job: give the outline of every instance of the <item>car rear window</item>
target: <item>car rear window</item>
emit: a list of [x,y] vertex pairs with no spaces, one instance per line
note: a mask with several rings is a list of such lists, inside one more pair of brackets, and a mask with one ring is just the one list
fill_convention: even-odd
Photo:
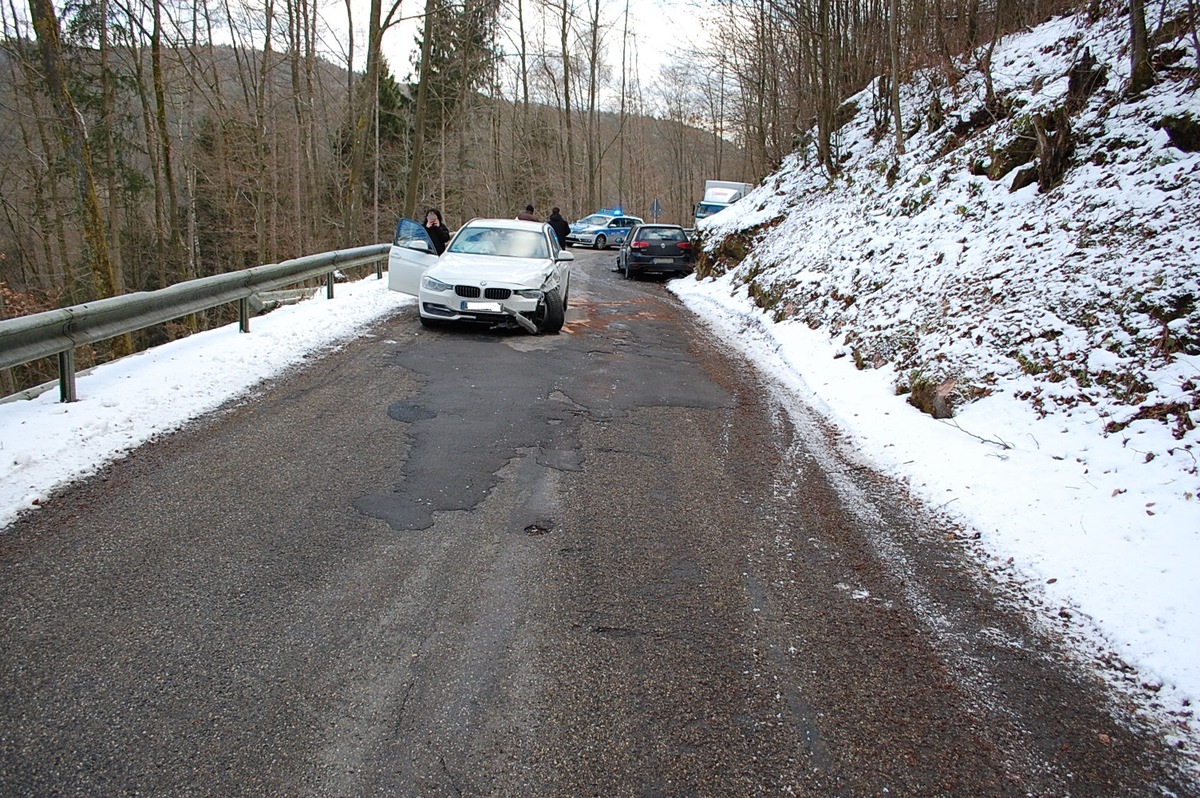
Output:
[[678,228],[652,228],[650,229],[644,229],[638,234],[639,239],[647,241],[686,241],[686,236],[683,230]]
[[451,244],[448,251],[457,253],[491,255],[526,258],[543,258],[550,257],[545,236],[535,231],[494,228],[470,228],[462,231]]

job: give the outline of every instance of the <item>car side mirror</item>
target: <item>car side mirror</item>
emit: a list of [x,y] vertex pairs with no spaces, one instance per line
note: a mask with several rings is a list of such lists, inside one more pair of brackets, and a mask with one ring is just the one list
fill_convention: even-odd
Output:
[[575,261],[575,255],[571,252],[567,250],[559,250],[555,256],[555,262]]
[[431,252],[430,246],[425,240],[419,239],[411,239],[403,246],[407,249],[428,253]]

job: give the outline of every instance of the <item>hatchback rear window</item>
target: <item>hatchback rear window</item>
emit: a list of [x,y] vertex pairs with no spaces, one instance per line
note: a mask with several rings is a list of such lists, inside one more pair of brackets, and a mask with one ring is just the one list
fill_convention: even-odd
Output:
[[682,229],[672,228],[657,228],[655,229],[643,230],[638,236],[639,240],[652,241],[686,241],[686,235]]

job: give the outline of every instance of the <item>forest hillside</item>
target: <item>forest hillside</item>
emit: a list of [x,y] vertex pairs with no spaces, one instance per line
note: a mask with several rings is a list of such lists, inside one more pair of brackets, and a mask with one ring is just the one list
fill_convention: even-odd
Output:
[[[378,87],[288,37],[265,48],[139,39],[131,34],[103,48],[89,31],[96,21],[78,8],[62,21],[66,36],[51,73],[39,44],[0,10],[0,147],[13,156],[0,162],[0,320],[306,255],[390,240],[398,218],[438,206],[453,227],[475,216],[511,216],[532,201],[543,214],[557,204],[571,220],[615,204],[647,217],[653,200],[660,200],[666,221],[685,221],[715,163],[737,159],[740,148],[676,112],[670,119],[650,117],[644,97],[633,93],[613,111],[594,99],[604,86],[599,78],[569,104],[532,81],[519,100],[498,88],[500,61],[475,62],[480,53],[462,43],[441,56],[421,107],[419,85],[397,80],[385,63]],[[80,369],[230,321],[237,311],[230,305],[77,350]],[[55,378],[53,358],[0,371],[0,395],[7,395]],[[61,75],[53,92],[47,74]]]

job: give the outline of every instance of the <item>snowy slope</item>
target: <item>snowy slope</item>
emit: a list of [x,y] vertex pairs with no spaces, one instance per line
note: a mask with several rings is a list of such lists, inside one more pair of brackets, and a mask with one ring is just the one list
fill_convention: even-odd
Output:
[[[678,295],[766,367],[785,375],[795,393],[823,407],[871,458],[904,479],[934,507],[944,507],[979,533],[979,555],[1029,589],[1049,620],[1100,662],[1105,675],[1162,711],[1195,751],[1191,704],[1200,696],[1200,468],[1200,154],[1173,146],[1161,122],[1168,114],[1200,120],[1200,96],[1186,74],[1197,65],[1190,37],[1160,45],[1160,83],[1141,97],[1126,98],[1128,18],[1116,15],[1092,24],[1082,17],[1061,18],[1003,40],[995,50],[992,75],[1002,119],[985,114],[985,82],[967,63],[952,87],[938,71],[920,74],[903,89],[906,153],[896,155],[893,136],[872,134],[872,87],[850,100],[857,113],[837,135],[842,172],[833,180],[801,150],[744,200],[705,222],[706,258],[696,278],[671,284]],[[1068,71],[1088,54],[1105,70],[1100,87],[1069,116],[1077,147],[1061,184],[1043,193],[1036,184],[1012,191],[1019,167],[1002,174],[982,174],[1022,136],[1032,136],[1032,118],[1068,105]],[[905,402],[920,390],[945,394],[954,418],[937,421]],[[1187,6],[1171,1],[1167,17]]]

